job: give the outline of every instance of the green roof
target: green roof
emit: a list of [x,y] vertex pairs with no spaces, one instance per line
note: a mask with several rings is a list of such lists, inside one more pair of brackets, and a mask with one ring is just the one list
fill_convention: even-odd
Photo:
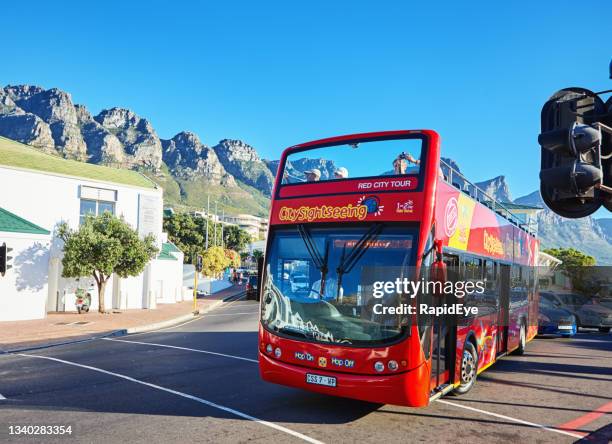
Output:
[[145,176],[135,171],[91,164],[74,160],[65,159],[55,155],[47,154],[33,147],[0,136],[0,165],[69,176],[140,187],[151,189],[155,188],[155,184]]
[[157,259],[164,260],[175,260],[176,262],[177,258],[171,253],[181,252],[180,251],[174,244],[170,243],[163,243],[162,248],[157,258]]
[[[541,207],[526,205],[509,202],[495,202],[496,208],[499,208],[501,211],[501,206],[502,206],[509,210],[543,210],[543,208]],[[494,204],[489,200],[483,200],[480,202],[491,208]],[[502,204],[500,205],[497,204]]]
[[503,205],[507,208],[511,210],[513,209],[520,210],[542,210],[545,208],[535,206],[506,202],[502,202]]
[[173,253],[180,253],[181,251],[177,246],[170,242],[168,242],[162,244],[162,250],[165,251]]
[[38,234],[49,235],[51,232],[10,212],[0,207],[0,232],[8,232],[32,234]]

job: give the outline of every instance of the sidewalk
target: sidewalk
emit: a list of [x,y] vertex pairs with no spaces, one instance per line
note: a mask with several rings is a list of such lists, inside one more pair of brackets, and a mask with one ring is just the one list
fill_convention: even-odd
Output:
[[[95,312],[84,313],[80,315],[75,312],[49,313],[45,319],[25,321],[18,321],[0,322],[0,353],[30,348],[41,347],[68,342],[79,341],[112,334],[118,335],[166,327],[171,324],[185,322],[194,317],[193,301],[171,304],[158,304],[156,309],[112,310],[112,314],[102,314]],[[223,303],[223,300],[244,292],[244,286],[232,286],[212,295],[198,298],[197,305],[199,313],[204,313]]]

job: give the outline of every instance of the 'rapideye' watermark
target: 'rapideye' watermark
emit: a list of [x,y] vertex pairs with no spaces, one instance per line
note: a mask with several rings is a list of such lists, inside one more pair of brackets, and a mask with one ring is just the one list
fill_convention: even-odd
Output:
[[[372,287],[372,296],[377,299],[381,299],[388,295],[404,295],[412,299],[419,295],[452,295],[461,299],[467,296],[475,294],[479,295],[485,293],[485,282],[479,281],[427,281],[423,279],[416,281],[405,278],[397,278],[393,281],[374,281]],[[478,307],[470,306],[461,303],[434,305],[419,302],[418,306],[408,304],[395,304],[386,306],[384,302],[377,303],[372,307],[374,314],[382,315],[413,314],[426,314],[438,316],[449,315],[469,316],[478,314]]]

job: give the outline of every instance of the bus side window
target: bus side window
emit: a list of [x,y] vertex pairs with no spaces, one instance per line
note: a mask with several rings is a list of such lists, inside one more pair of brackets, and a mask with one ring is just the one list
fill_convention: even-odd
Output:
[[[483,261],[480,259],[468,256],[464,256],[464,259],[462,263],[462,279],[465,283],[469,281],[476,282],[481,281],[483,277]],[[471,294],[466,294],[463,299],[466,306],[479,306],[480,302],[479,298],[483,296],[473,293]]]
[[483,295],[484,296],[482,301],[483,305],[495,307],[499,306],[499,300],[500,296],[496,276],[496,263],[490,260],[486,260],[485,263],[484,269],[485,291]]

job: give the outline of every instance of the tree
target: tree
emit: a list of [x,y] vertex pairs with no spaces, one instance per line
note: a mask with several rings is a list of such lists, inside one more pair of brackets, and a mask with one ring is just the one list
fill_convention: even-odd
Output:
[[251,240],[249,233],[235,225],[229,225],[224,228],[224,244],[226,248],[238,251],[243,251]]
[[[206,243],[207,219],[203,217],[191,215],[187,213],[176,213],[164,218],[164,231],[168,233],[169,240],[185,253],[184,259],[185,263],[193,263],[195,257],[199,254],[203,254],[206,248]],[[225,247],[234,250],[239,251],[244,248],[250,240],[248,233],[236,226],[225,226],[223,230],[223,240],[221,236],[221,223],[213,223],[210,219],[208,225],[208,247],[221,245],[222,240]]]
[[252,255],[256,262],[257,261],[263,257],[263,251],[257,249],[253,251]]
[[207,276],[211,277],[215,277],[219,275],[229,264],[229,260],[226,255],[224,249],[218,246],[211,247],[202,254],[203,258],[203,273]]
[[[185,213],[176,213],[171,216],[164,218],[164,229],[168,234],[169,240],[175,244],[184,254],[184,263],[194,263],[194,258],[199,254],[203,253],[205,246],[205,220],[201,218],[197,218]],[[200,220],[204,220],[204,226],[199,224]]]
[[592,284],[588,278],[591,275],[589,267],[593,267],[596,263],[595,258],[580,251],[573,248],[557,248],[544,250],[544,252],[553,256],[562,261],[558,268],[563,274],[570,278],[574,289],[582,293],[587,293],[592,291]]
[[109,213],[98,216],[88,216],[78,230],[73,230],[65,223],[59,226],[58,235],[64,242],[64,256],[62,260],[63,269],[62,276],[68,278],[76,278],[92,275],[96,281],[99,298],[99,312],[104,313],[105,309],[104,301],[105,287],[113,273],[122,278],[139,275],[144,269],[147,263],[157,255],[158,251],[155,245],[155,237],[150,235],[141,240],[137,232],[124,221]]
[[227,258],[229,263],[228,266],[236,268],[240,267],[241,263],[241,257],[236,251],[229,249],[225,249],[225,254]]

